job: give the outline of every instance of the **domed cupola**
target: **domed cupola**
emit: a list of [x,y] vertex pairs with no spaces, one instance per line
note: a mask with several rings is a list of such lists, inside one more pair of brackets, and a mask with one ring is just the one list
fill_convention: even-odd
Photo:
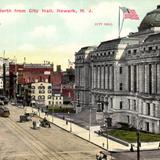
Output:
[[154,10],[146,14],[146,15],[142,21],[138,29],[140,30],[138,31],[143,31],[147,29],[149,29],[153,27],[160,27],[160,4],[159,6],[158,4],[157,9]]

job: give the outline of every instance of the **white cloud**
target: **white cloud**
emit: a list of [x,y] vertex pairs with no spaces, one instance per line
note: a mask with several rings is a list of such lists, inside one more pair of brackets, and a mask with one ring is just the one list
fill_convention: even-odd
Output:
[[31,44],[24,44],[18,47],[19,52],[20,51],[27,52],[31,52],[35,50],[36,50],[35,46],[34,46]]
[[41,26],[35,27],[31,33],[29,34],[34,38],[42,38],[40,37],[45,38],[43,37],[47,38],[50,38],[54,36],[55,36],[57,30],[55,26],[54,25],[50,25],[48,26]]
[[11,4],[13,5],[8,5],[3,8],[0,8],[5,10],[7,10],[5,9],[12,10],[12,12],[8,12],[8,13],[6,12],[0,13],[0,23],[3,25],[9,25],[16,22],[22,17],[24,13],[16,13],[15,14],[14,9],[20,9],[18,10],[22,9],[21,10],[25,9],[25,8],[24,4]]

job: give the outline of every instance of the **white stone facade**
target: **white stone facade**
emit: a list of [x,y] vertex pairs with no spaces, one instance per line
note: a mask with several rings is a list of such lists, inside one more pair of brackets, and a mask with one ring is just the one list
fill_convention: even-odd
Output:
[[53,105],[57,107],[62,107],[63,103],[63,96],[60,94],[54,94],[53,97]]
[[94,108],[100,109],[112,118],[113,125],[118,122],[128,123],[130,125],[142,130],[155,133],[160,133],[160,26],[158,31],[158,29],[151,28],[144,31],[142,27],[139,32],[133,33],[126,37],[103,42],[95,49],[91,51],[86,58],[86,51],[88,47],[81,48],[75,55],[75,88],[76,102],[81,104],[82,107],[86,107],[91,105]]
[[52,84],[47,82],[34,82],[36,83],[32,83],[31,86],[31,101],[35,101],[42,104],[42,103],[46,106],[51,106],[52,104]]

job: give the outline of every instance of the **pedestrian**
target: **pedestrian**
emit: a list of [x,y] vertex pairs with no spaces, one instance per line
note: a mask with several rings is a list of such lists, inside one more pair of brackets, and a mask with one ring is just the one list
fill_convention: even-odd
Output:
[[68,120],[66,120],[66,125],[68,125]]
[[104,147],[104,143],[102,143],[103,148]]
[[36,121],[33,121],[33,129],[36,129]]
[[160,148],[160,143],[159,141],[158,148],[159,150]]
[[130,151],[133,152],[134,152],[133,145],[132,143],[131,146]]

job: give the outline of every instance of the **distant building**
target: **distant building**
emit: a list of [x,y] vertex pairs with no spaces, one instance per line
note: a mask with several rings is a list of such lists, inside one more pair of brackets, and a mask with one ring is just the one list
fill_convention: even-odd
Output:
[[47,78],[48,82],[51,82],[51,78],[53,74],[53,64],[48,63],[40,64],[20,64],[10,63],[9,67],[10,83],[10,97],[16,97],[14,96],[19,95],[23,96],[24,85],[28,84],[33,83],[36,81],[34,80],[38,80],[38,82],[45,82]]
[[60,94],[54,94],[53,97],[53,105],[56,107],[61,107],[63,104],[63,96]]
[[9,63],[14,61],[8,58],[4,58],[0,57],[0,85],[1,83],[0,91],[0,95],[3,95],[9,97],[9,82],[10,84],[9,77]]
[[129,125],[147,132],[160,133],[160,6],[157,6],[157,8],[146,15],[142,21],[136,33],[130,33],[127,37],[119,38],[103,42],[95,49],[89,51],[90,47],[82,47],[75,55],[75,100],[77,106],[79,104],[82,108],[88,107],[92,107],[97,109],[97,112],[105,113],[103,116],[112,118],[112,124],[121,123],[127,123]]
[[31,103],[33,103],[33,102],[41,104],[45,106],[51,106],[52,104],[52,84],[47,82],[47,81],[45,82],[36,82],[31,84]]

